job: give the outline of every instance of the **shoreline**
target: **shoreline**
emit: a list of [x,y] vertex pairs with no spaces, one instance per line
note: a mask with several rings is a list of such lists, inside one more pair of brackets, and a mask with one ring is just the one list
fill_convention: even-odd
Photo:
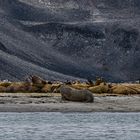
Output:
[[34,94],[22,93],[11,94],[3,93],[4,94],[0,94],[0,112],[47,112],[94,112],[140,112],[140,96],[101,96],[93,95],[95,96],[95,100],[94,103],[85,103],[75,102],[63,101],[61,100],[61,96],[58,94],[50,94],[48,97],[48,94],[39,94],[39,95],[35,93]]
[[35,105],[25,104],[27,105],[8,105],[4,106],[0,105],[0,113],[5,112],[13,113],[12,112],[18,113],[22,113],[39,112],[52,112],[69,113],[87,113],[102,112],[117,113],[115,112],[124,113],[132,113],[136,112],[136,113],[138,112],[139,114],[140,110],[140,109],[130,110],[132,109],[127,109],[127,110],[122,108],[120,109],[112,109],[108,108],[110,109],[102,108],[103,109],[93,108],[95,109],[85,107],[84,109],[80,107],[80,108],[71,107],[67,107],[65,108],[61,107],[61,105],[48,104],[38,105],[37,104]]

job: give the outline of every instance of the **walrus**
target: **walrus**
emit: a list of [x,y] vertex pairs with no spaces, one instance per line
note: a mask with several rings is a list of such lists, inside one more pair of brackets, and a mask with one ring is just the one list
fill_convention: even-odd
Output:
[[39,76],[31,75],[25,80],[29,82],[29,81],[33,83],[34,84],[46,84],[46,81],[40,77]]
[[91,102],[89,103],[94,102],[94,98],[92,92],[89,92],[91,91],[84,89],[85,90],[81,90],[75,89],[65,85],[61,85],[59,89],[62,96],[62,100],[74,101],[81,102]]

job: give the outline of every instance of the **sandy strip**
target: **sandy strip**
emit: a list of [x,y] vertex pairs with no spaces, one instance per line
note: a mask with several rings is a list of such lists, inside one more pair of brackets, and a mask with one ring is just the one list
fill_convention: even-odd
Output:
[[60,96],[55,97],[41,96],[24,96],[21,94],[17,95],[13,94],[9,96],[8,94],[4,94],[4,96],[0,96],[0,112],[140,112],[140,96],[127,96],[113,97],[109,96],[103,97],[95,97],[95,102],[93,103],[82,103],[72,102],[62,101]]

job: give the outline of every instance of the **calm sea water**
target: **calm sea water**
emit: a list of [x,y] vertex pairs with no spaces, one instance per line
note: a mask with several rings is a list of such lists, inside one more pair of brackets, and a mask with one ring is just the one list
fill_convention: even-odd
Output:
[[0,113],[0,140],[140,140],[140,113]]

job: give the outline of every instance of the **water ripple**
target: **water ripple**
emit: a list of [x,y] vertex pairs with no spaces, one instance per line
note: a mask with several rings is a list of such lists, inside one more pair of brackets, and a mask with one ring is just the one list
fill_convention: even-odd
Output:
[[138,140],[140,137],[140,113],[0,113],[0,139],[5,140],[56,140],[54,139],[61,140]]

